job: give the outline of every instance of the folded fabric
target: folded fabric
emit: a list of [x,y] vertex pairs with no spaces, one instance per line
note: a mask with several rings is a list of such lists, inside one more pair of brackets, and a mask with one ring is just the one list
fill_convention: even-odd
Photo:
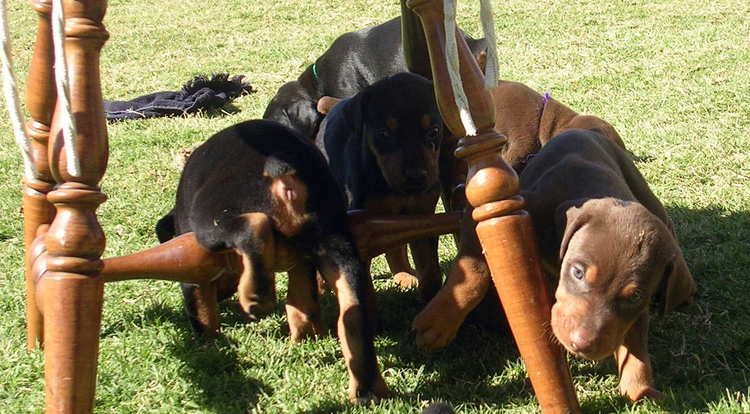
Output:
[[104,101],[104,108],[107,121],[117,121],[131,119],[138,119],[179,115],[204,110],[217,109],[230,102],[240,96],[254,92],[252,86],[244,81],[244,75],[237,75],[229,79],[229,74],[223,73],[210,76],[198,75],[184,85],[180,91],[167,91],[154,93],[136,98],[129,101]]

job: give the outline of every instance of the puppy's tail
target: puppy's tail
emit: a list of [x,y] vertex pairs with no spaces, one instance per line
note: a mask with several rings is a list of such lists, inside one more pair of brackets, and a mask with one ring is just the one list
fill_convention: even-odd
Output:
[[174,238],[176,232],[174,216],[174,210],[172,210],[168,213],[158,221],[155,227],[155,231],[158,239],[160,243],[163,243]]

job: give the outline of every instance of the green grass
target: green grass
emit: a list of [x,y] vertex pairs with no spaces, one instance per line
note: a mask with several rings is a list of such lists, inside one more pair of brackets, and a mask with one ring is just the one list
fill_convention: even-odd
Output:
[[[750,299],[750,138],[750,4],[743,0],[575,1],[548,2],[515,0],[495,3],[502,77],[545,91],[579,111],[597,114],[615,125],[638,160],[639,167],[674,218],[687,260],[700,286],[700,299],[688,314],[668,315],[652,323],[651,348],[657,385],[669,396],[665,402],[630,405],[617,397],[614,364],[571,360],[579,398],[586,412],[750,412]],[[422,305],[414,293],[395,290],[382,259],[373,268],[385,328],[375,344],[385,378],[396,396],[373,407],[351,407],[345,400],[346,375],[337,342],[331,336],[299,345],[289,344],[282,309],[260,323],[246,324],[233,303],[222,306],[223,338],[210,345],[194,340],[181,313],[178,286],[164,282],[125,282],[106,286],[95,410],[100,413],[222,413],[333,412],[414,413],[433,399],[448,401],[462,413],[533,412],[538,408],[511,339],[468,325],[445,351],[427,355],[417,350],[408,327]],[[172,165],[176,152],[235,122],[260,117],[267,102],[283,82],[293,79],[341,33],[384,21],[399,13],[398,2],[293,0],[243,2],[238,0],[181,1],[110,0],[105,23],[111,34],[101,60],[104,99],[126,99],[160,90],[174,90],[197,73],[225,72],[245,74],[259,92],[239,99],[224,117],[203,115],[122,123],[109,126],[111,156],[102,187],[110,199],[97,210],[107,237],[107,257],[154,246],[153,224],[171,206],[179,172]],[[20,193],[21,163],[3,110],[0,162],[0,276],[0,413],[40,412],[43,408],[43,353],[25,351]],[[24,0],[9,1],[16,64],[22,88],[31,54],[37,17]],[[459,25],[478,36],[477,2],[461,2]],[[451,239],[441,242],[441,258],[447,266],[455,253]],[[332,323],[336,307],[328,298],[325,317]],[[286,285],[282,277],[279,288],[282,299]]]

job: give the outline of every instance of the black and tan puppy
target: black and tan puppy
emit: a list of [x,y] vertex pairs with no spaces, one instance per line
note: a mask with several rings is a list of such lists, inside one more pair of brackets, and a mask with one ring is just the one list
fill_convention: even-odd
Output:
[[[263,118],[277,121],[294,129],[313,139],[324,116],[315,109],[318,99],[326,95],[341,98],[351,97],[373,83],[396,73],[407,71],[402,49],[401,18],[397,17],[384,23],[339,36],[323,54],[294,81],[284,84],[267,106]],[[468,45],[477,58],[486,48],[485,39],[474,39],[464,34]]]
[[620,374],[620,393],[633,401],[644,397],[659,398],[661,394],[654,388],[647,345],[648,341],[649,307],[657,302],[661,311],[668,311],[691,301],[696,291],[696,285],[684,259],[665,209],[649,188],[627,153],[596,130],[571,130],[552,139],[525,168],[521,176],[522,193],[534,223],[545,268],[557,281],[551,324],[555,336],[568,351],[583,358],[598,360],[614,354]]
[[[438,176],[438,160],[443,132],[443,125],[436,104],[431,82],[416,74],[400,73],[375,83],[353,97],[341,101],[333,107],[323,122],[316,138],[316,144],[322,151],[336,180],[345,192],[349,209],[363,209],[379,213],[402,214],[432,214],[441,191]],[[429,298],[439,289],[441,282],[437,253],[437,238],[415,241],[410,244],[417,271],[420,292],[424,298]],[[387,255],[390,267],[400,284],[412,283],[408,264],[399,259],[403,256],[397,252]]]
[[[242,310],[254,318],[271,311],[275,302],[274,271],[289,271],[287,314],[293,341],[322,332],[315,280],[317,270],[337,295],[339,307],[338,333],[349,374],[349,394],[352,401],[386,396],[387,388],[379,372],[373,346],[373,331],[368,322],[366,294],[371,287],[367,272],[359,256],[348,228],[344,198],[320,153],[310,141],[280,124],[268,121],[248,121],[228,128],[214,135],[192,153],[184,168],[177,191],[175,208],[157,224],[157,234],[162,242],[182,233],[195,232],[199,244],[212,251],[234,250],[243,258],[240,275],[224,275],[218,300],[230,297],[237,291]],[[195,327],[200,328],[196,313],[196,286],[183,285],[186,312]]]

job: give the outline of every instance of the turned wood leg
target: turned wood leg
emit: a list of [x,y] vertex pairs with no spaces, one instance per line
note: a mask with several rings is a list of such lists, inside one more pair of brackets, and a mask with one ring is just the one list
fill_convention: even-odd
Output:
[[52,60],[53,56],[50,19],[51,9],[51,0],[32,0],[32,6],[38,14],[38,23],[35,47],[28,75],[27,104],[31,119],[26,126],[27,135],[31,141],[32,159],[37,177],[26,177],[24,181],[23,198],[24,232],[26,285],[27,349],[34,349],[43,344],[43,320],[36,304],[34,275],[31,271],[32,260],[28,255],[39,225],[50,224],[55,214],[54,208],[47,199],[47,195],[54,185],[47,160],[49,132],[56,96],[54,85]]
[[474,209],[472,216],[477,223],[476,230],[495,285],[542,410],[546,413],[563,413],[580,411],[563,351],[558,345],[552,343],[546,330],[549,325],[551,310],[551,298],[541,272],[537,249],[530,218],[523,209],[524,201],[519,195],[518,177],[501,158],[500,151],[507,141],[494,130],[494,106],[490,95],[483,85],[483,76],[462,36],[456,34],[460,64],[460,72],[470,111],[477,128],[477,136],[466,136],[455,102],[446,64],[443,2],[439,0],[409,0],[406,5],[419,16],[424,30],[438,105],[446,125],[456,136],[463,137],[455,154],[468,162],[466,193],[467,200]]
[[72,107],[78,129],[76,140],[81,168],[80,176],[74,177],[69,174],[60,129],[60,108],[58,104],[50,130],[49,159],[52,173],[59,185],[46,196],[56,209],[56,215],[44,239],[46,250],[46,271],[38,281],[44,317],[46,406],[48,413],[90,413],[93,409],[103,290],[103,281],[98,276],[103,263],[99,258],[105,247],[105,238],[94,211],[106,198],[98,186],[106,168],[107,158],[107,136],[102,103],[98,62],[100,50],[109,35],[101,24],[106,6],[105,2],[90,0],[65,0],[64,5],[66,18],[65,35],[66,56],[69,69]]

